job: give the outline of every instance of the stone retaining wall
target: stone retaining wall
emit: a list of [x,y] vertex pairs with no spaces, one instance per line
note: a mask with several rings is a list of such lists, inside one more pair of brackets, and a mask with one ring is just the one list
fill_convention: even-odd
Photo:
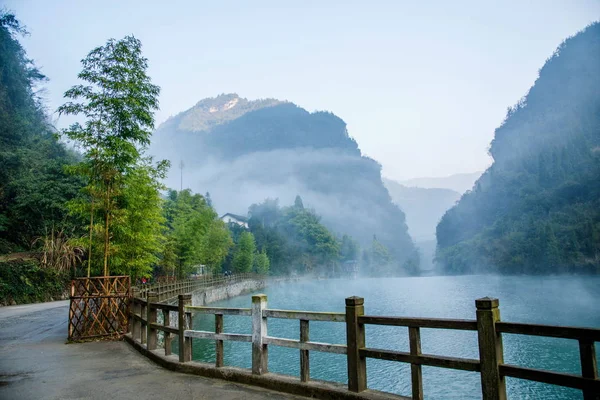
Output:
[[236,282],[220,286],[211,287],[196,291],[192,293],[192,304],[195,306],[203,306],[208,304],[214,302],[257,291],[266,287],[268,280],[246,280],[248,281]]

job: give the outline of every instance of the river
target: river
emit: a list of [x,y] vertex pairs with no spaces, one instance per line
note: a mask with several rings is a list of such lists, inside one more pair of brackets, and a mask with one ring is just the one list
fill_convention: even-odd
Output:
[[[263,290],[267,294],[269,308],[344,312],[346,297],[357,295],[365,298],[365,314],[374,315],[475,319],[475,299],[488,296],[500,299],[501,318],[506,321],[590,327],[600,328],[600,277],[558,276],[554,277],[492,276],[458,276],[454,277],[417,277],[345,280],[341,279],[280,283]],[[573,340],[504,334],[504,362],[527,367],[580,374],[578,343]],[[431,367],[422,367],[425,399],[481,399],[479,374]],[[457,357],[478,358],[476,332],[423,329],[421,336],[423,353]],[[411,392],[409,364],[367,359],[368,388],[409,396]],[[580,391],[572,389],[510,378],[506,378],[508,394],[510,399],[582,399]],[[310,356],[311,378],[346,383],[346,356],[311,352]],[[366,326],[367,346],[408,352],[408,331],[403,327]],[[269,371],[299,376],[299,350],[270,346],[269,351]],[[345,344],[345,327],[344,323],[310,322],[310,341]],[[251,347],[249,343],[225,342],[225,364],[247,368],[251,367]],[[295,320],[268,319],[268,335],[293,339],[299,339],[299,323]],[[194,339],[194,360],[214,363],[214,341]],[[230,333],[250,333],[250,317],[225,316],[224,331]],[[250,295],[212,304],[216,306],[251,307]],[[214,330],[214,317],[196,315],[194,322],[194,329]]]

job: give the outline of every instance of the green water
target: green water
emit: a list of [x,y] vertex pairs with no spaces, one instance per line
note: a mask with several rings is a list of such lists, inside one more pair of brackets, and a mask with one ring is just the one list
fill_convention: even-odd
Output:
[[[354,295],[365,297],[365,314],[379,315],[475,319],[475,298],[488,296],[500,298],[501,318],[505,321],[592,327],[600,328],[600,277],[521,277],[461,276],[457,277],[431,277],[308,281],[278,284],[263,290],[268,296],[269,308],[344,312],[344,298]],[[522,336],[504,334],[505,362],[527,367],[580,374],[578,343],[573,340]],[[423,367],[424,394],[426,399],[481,399],[479,374],[431,367]],[[477,340],[475,332],[423,329],[421,336],[423,353],[478,359]],[[410,368],[409,364],[367,359],[368,388],[410,396]],[[509,399],[582,399],[580,391],[556,386],[508,378],[507,387]],[[311,378],[346,383],[346,356],[310,352]],[[367,326],[367,346],[408,352],[408,328]],[[299,376],[299,350],[269,346],[269,371]],[[345,327],[343,323],[310,322],[310,341],[345,344]],[[225,342],[225,365],[251,368],[251,347],[249,343]],[[299,339],[299,321],[268,319],[268,332],[270,336]],[[214,363],[214,341],[194,339],[194,360]],[[225,333],[251,333],[250,317],[225,316]],[[249,294],[215,304],[215,306],[250,307],[251,300]],[[193,328],[203,330],[214,330],[214,317],[196,315]]]

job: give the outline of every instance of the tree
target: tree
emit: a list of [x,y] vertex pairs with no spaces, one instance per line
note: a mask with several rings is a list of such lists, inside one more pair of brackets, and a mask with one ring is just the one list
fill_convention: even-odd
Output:
[[182,277],[189,273],[194,265],[202,264],[206,242],[204,238],[217,216],[213,209],[208,206],[203,196],[197,194],[193,194],[187,189],[177,193],[176,200],[165,209],[166,211],[170,210],[172,221],[169,227],[170,229],[168,235],[173,238],[175,246],[175,252],[177,256],[177,266],[178,276]]
[[[133,36],[127,36],[120,40],[111,39],[103,46],[95,48],[82,61],[83,70],[77,75],[85,84],[75,85],[65,93],[65,97],[70,100],[57,109],[61,115],[82,115],[86,120],[84,124],[76,123],[62,132],[63,136],[75,142],[83,150],[85,158],[85,168],[80,168],[78,172],[88,180],[87,193],[90,199],[90,232],[93,231],[95,207],[102,213],[103,227],[103,272],[105,276],[109,275],[109,258],[111,254],[110,245],[112,230],[111,224],[122,218],[123,208],[119,201],[127,180],[126,175],[136,168],[144,150],[150,144],[150,138],[154,125],[154,111],[158,109],[158,101],[159,87],[153,84],[146,73],[148,66],[147,59],[142,56],[141,42]],[[93,244],[91,239],[89,243],[90,249]]]
[[252,270],[254,259],[254,255],[256,251],[256,246],[254,237],[251,232],[243,232],[240,236],[239,242],[236,246],[233,259],[233,267],[235,272],[240,273],[244,273],[251,272]]
[[255,254],[254,259],[254,268],[253,268],[256,273],[263,275],[267,275],[269,272],[270,265],[270,261],[267,254],[265,250],[264,249],[259,253]]
[[217,268],[221,265],[227,255],[230,248],[233,244],[233,241],[229,232],[224,222],[214,218],[206,234],[203,239],[203,255],[202,259],[204,264],[210,267],[212,272],[217,272]]
[[339,259],[339,244],[336,239],[326,227],[320,223],[320,217],[312,210],[294,207],[289,207],[284,209],[280,224],[284,233],[290,238],[295,248],[296,253],[300,255],[300,267],[305,272],[309,272],[318,267],[330,266]]
[[379,242],[375,236],[374,236],[371,247],[370,256],[370,261],[372,273],[377,274],[386,274],[391,271],[389,271],[390,264],[392,261],[392,257],[388,249],[383,244]]
[[163,228],[165,219],[162,208],[163,201],[159,192],[163,187],[159,180],[165,177],[167,165],[163,163],[157,168],[153,167],[149,161],[131,170],[125,177],[120,200],[122,211],[113,223],[112,252],[112,269],[114,273],[130,275],[132,278],[147,277],[152,274],[152,266],[158,263],[160,254],[164,248]]
[[164,214],[166,221],[166,231],[167,242],[173,254],[169,256],[164,264],[173,266],[177,275],[182,277],[191,272],[193,267],[200,264],[207,265],[213,272],[217,270],[227,255],[229,250],[233,244],[230,233],[225,224],[219,220],[217,215],[213,208],[209,206],[205,198],[199,194],[192,194],[190,189],[179,192],[171,190],[168,193],[164,208]]
[[357,243],[351,237],[347,235],[343,235],[342,240],[340,246],[340,257],[341,261],[357,260],[359,252],[359,247]]
[[300,209],[304,209],[304,207],[302,199],[298,194],[295,199],[294,206],[295,207]]

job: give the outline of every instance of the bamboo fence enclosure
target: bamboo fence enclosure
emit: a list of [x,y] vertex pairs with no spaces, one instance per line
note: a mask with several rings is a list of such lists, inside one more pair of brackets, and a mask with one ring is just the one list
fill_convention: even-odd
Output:
[[119,336],[125,334],[128,330],[128,326],[130,295],[130,276],[111,276],[107,277],[79,278],[74,279],[71,284],[68,335],[68,339],[72,341],[111,336]]

